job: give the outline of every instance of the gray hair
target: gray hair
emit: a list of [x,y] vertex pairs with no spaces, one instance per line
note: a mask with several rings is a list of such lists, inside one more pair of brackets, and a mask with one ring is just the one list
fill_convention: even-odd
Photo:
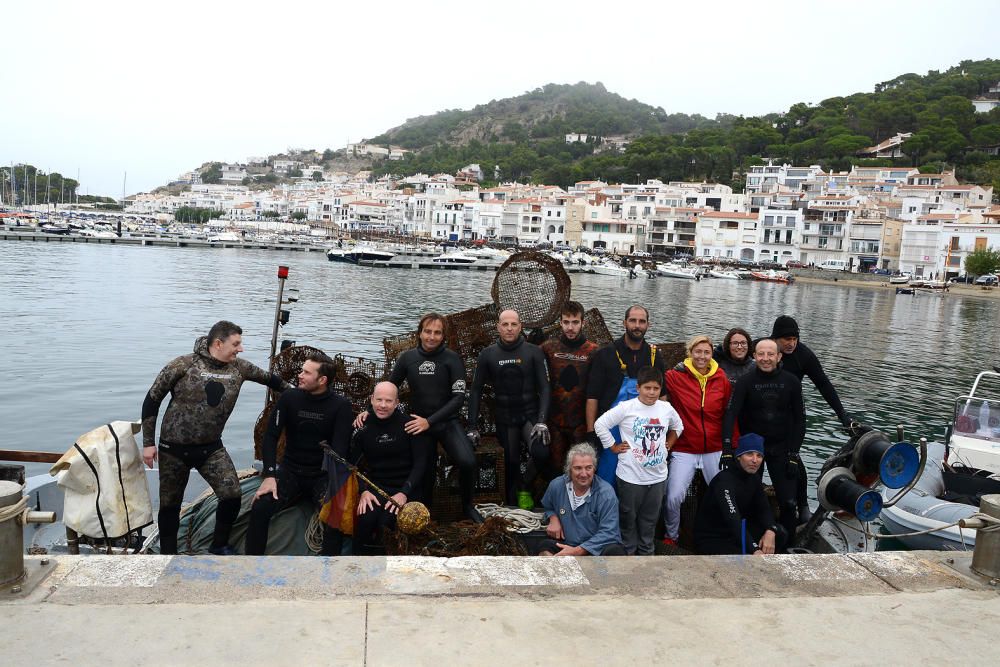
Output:
[[568,450],[564,467],[564,474],[569,474],[572,461],[575,456],[586,456],[590,457],[596,467],[597,461],[597,455],[595,449],[589,443],[583,442],[574,445]]

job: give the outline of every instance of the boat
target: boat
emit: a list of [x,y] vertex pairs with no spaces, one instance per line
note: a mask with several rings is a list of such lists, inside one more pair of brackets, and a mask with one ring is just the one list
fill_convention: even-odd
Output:
[[455,252],[447,253],[447,252],[432,259],[432,262],[436,263],[457,264],[463,264],[465,265],[477,263],[478,258],[465,252]]
[[750,274],[753,279],[759,281],[789,284],[793,281],[788,272],[781,272],[773,270],[769,270],[767,271],[751,271]]
[[395,253],[368,245],[358,245],[351,248],[332,248],[327,251],[327,256],[329,261],[342,262],[357,264],[362,262],[385,261],[389,261],[394,257]]
[[237,233],[229,231],[225,231],[209,235],[207,239],[209,243],[239,243],[242,239]]
[[736,272],[727,270],[717,269],[714,268],[709,270],[709,276],[713,278],[739,280],[740,276]]
[[622,277],[626,278],[630,276],[632,270],[622,267],[610,260],[606,260],[592,266],[591,268],[593,273],[615,277]]
[[676,278],[695,280],[698,279],[698,270],[695,268],[681,266],[673,264],[664,264],[657,264],[657,274],[662,276]]
[[928,531],[924,534],[904,536],[897,538],[911,549],[968,550],[975,546],[975,531],[954,525],[958,520],[969,518],[978,511],[980,499],[983,495],[1000,492],[1000,371],[985,371],[978,374],[968,395],[955,400],[952,424],[948,427],[945,445],[932,445],[929,450],[928,461],[917,485],[895,504],[882,510],[881,520],[892,532],[901,534]]
[[905,285],[910,282],[911,276],[907,273],[897,275],[893,275],[889,277],[889,284],[894,285]]

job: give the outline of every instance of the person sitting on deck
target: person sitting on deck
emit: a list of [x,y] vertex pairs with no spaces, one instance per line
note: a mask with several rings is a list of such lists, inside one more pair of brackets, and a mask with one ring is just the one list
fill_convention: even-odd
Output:
[[764,438],[756,433],[748,433],[739,438],[736,450],[736,464],[721,471],[713,478],[704,497],[699,503],[694,530],[694,537],[696,553],[705,555],[738,554],[767,555],[783,550],[786,532],[776,523],[758,472],[764,460]]
[[[274,515],[305,496],[319,508],[323,505],[328,485],[328,473],[323,468],[325,444],[342,456],[346,456],[351,437],[353,412],[350,402],[330,389],[329,385],[335,373],[332,360],[324,354],[313,354],[306,359],[299,374],[297,387],[282,393],[270,415],[262,446],[262,480],[251,509],[244,550],[247,555],[264,555],[267,546],[270,521]],[[339,556],[341,551],[342,534],[323,523],[322,556]],[[281,464],[277,462],[278,441],[283,433],[287,440]]]
[[395,529],[397,513],[417,488],[424,475],[427,457],[424,447],[428,446],[426,438],[411,435],[405,427],[414,418],[397,410],[398,390],[393,382],[383,381],[376,385],[371,398],[373,416],[366,420],[364,428],[355,434],[351,446],[350,461],[356,465],[363,456],[366,463],[366,476],[392,499],[388,500],[376,495],[377,491],[366,482],[359,480],[361,491],[357,506],[353,540],[354,555],[371,555],[376,553],[383,529]]
[[606,482],[596,476],[596,452],[588,443],[580,443],[571,447],[566,456],[565,473],[551,480],[542,500],[545,518],[549,520],[546,530],[548,538],[543,541],[537,555],[580,556],[590,555],[611,556],[622,556],[626,553],[620,541],[618,500],[612,487]]

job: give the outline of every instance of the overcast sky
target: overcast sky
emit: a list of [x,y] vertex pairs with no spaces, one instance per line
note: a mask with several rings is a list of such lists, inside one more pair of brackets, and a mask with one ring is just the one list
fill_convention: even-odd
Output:
[[602,82],[608,90],[673,112],[752,115],[787,109],[791,104],[861,91],[903,73],[945,69],[965,59],[999,58],[1000,3],[993,0],[963,2],[854,0],[835,2],[573,2],[505,0],[501,2],[353,2],[175,0],[168,2],[51,1],[3,3],[0,45],[0,164],[26,163],[81,179],[81,193],[120,196],[126,171],[128,194],[149,190],[209,160],[232,161],[279,152],[289,147],[325,149],[376,135],[413,117],[517,95],[547,83]]

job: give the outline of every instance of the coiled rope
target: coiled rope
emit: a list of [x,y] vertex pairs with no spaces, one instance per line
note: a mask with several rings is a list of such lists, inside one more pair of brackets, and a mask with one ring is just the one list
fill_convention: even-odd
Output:
[[492,503],[485,503],[474,506],[476,510],[485,517],[490,516],[500,516],[514,525],[508,531],[519,533],[528,533],[542,529],[544,514],[520,509],[510,508]]
[[[28,499],[27,496],[22,496],[20,500],[12,505],[10,505],[0,508],[0,523],[27,514],[27,503]],[[27,522],[22,519],[21,524],[23,525]]]

